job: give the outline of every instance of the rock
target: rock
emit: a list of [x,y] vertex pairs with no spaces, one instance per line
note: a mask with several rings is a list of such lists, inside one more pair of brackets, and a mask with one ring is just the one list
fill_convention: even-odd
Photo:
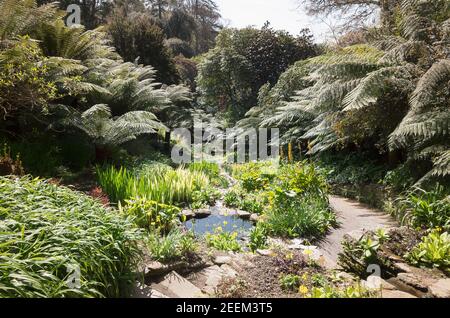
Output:
[[251,214],[250,219],[250,221],[254,222],[252,223],[257,223],[259,221],[260,217],[258,214]]
[[244,211],[240,210],[236,210],[237,215],[242,219],[247,220],[249,220],[251,216],[251,213]]
[[439,298],[450,298],[450,279],[446,278],[448,279],[441,279],[436,282],[429,287],[430,292],[434,297]]
[[152,289],[155,290],[164,295],[172,295],[176,298],[200,298],[205,296],[200,289],[174,271],[172,271],[163,278],[159,283],[150,285]]
[[187,221],[192,219],[195,218],[196,214],[191,210],[184,210],[181,212],[181,216]]
[[151,290],[151,296],[150,298],[156,299],[160,299],[169,298],[169,297],[155,290]]
[[426,282],[420,277],[414,274],[408,273],[401,273],[397,275],[397,279],[401,282],[415,289],[425,293],[428,292],[428,287]]
[[299,250],[302,249],[302,250],[306,249],[306,246],[302,244],[306,241],[303,239],[293,239],[291,242],[290,246],[289,244],[288,247],[290,249],[295,249]]
[[226,264],[225,264],[220,267],[223,272],[224,276],[231,278],[238,276],[238,274],[230,265]]
[[381,297],[384,298],[392,299],[403,298],[417,298],[417,297],[408,293],[396,290],[382,290],[382,294]]
[[170,266],[168,266],[156,261],[152,261],[146,265],[145,272],[145,277],[151,277],[160,276],[166,274],[171,271],[169,267]]
[[200,209],[195,211],[195,218],[199,219],[203,218],[207,218],[207,217],[211,216],[211,211],[208,209]]
[[214,264],[217,265],[231,264],[232,260],[233,259],[229,256],[216,256],[213,261]]
[[365,289],[377,290],[379,291],[380,289],[386,291],[390,291],[397,290],[397,288],[393,285],[386,281],[378,277],[370,277],[366,280],[363,280],[360,282],[362,287],[367,288]]
[[412,267],[409,265],[405,263],[396,263],[392,266],[400,272],[403,273],[412,273],[414,271]]
[[356,280],[356,278],[350,274],[346,272],[337,272],[336,276],[337,278],[342,280],[351,282]]
[[261,256],[272,256],[273,254],[274,253],[270,250],[263,250],[259,249],[255,252]]
[[199,272],[195,274],[194,278],[195,282],[194,283],[201,288],[202,292],[212,295],[215,293],[216,289],[224,277],[226,277],[225,271],[220,267],[215,265],[210,267],[206,268]]
[[136,282],[136,284],[130,296],[132,298],[140,298],[138,299],[147,298],[152,298],[152,289],[149,287],[139,282]]

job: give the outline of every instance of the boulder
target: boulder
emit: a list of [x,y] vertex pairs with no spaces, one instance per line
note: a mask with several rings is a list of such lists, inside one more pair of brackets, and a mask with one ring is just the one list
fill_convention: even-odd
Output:
[[429,288],[427,281],[423,279],[423,277],[410,273],[401,273],[397,275],[397,279],[401,282],[415,289],[425,293],[428,292],[428,288]]
[[163,278],[159,283],[151,285],[151,288],[164,295],[172,295],[176,298],[201,298],[205,296],[200,289],[174,271],[172,271]]
[[430,290],[431,295],[437,298],[450,298],[450,278],[445,278],[447,279],[440,279],[429,287],[429,292]]
[[182,218],[183,218],[187,221],[192,219],[195,218],[196,214],[191,210],[183,210],[181,213]]
[[232,260],[231,256],[216,256],[213,261],[214,264],[220,266],[225,264],[229,264],[233,261]]
[[170,266],[168,266],[156,261],[149,262],[151,263],[146,264],[145,273],[145,277],[151,277],[160,276],[166,274],[171,271],[169,267]]
[[236,212],[239,217],[240,218],[245,220],[249,220],[251,216],[251,213],[244,211],[240,210],[236,210]]
[[394,263],[393,267],[397,270],[402,273],[413,273],[414,271],[414,269],[409,265],[405,263],[401,263],[401,262],[399,263]]

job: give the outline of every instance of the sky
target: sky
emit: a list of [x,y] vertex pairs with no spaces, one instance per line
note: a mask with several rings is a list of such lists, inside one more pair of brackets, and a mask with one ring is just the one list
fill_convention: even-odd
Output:
[[226,26],[240,28],[250,26],[262,27],[266,21],[270,22],[272,27],[276,29],[282,29],[287,31],[296,36],[302,28],[310,28],[315,37],[316,41],[321,41],[327,38],[327,33],[329,33],[329,26],[316,18],[308,16],[303,8],[299,7],[298,0],[215,0],[220,7],[220,11]]

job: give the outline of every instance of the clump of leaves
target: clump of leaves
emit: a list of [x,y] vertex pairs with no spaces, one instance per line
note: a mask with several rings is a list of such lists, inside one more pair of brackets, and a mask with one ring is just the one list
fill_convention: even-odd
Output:
[[171,229],[179,224],[179,217],[181,210],[174,206],[164,204],[154,201],[148,200],[145,198],[133,198],[133,199],[125,201],[125,205],[119,204],[119,211],[125,215],[133,217],[135,223],[140,227],[148,229],[154,229],[159,230],[165,233],[169,232]]
[[251,251],[254,252],[259,249],[265,249],[267,246],[267,242],[268,234],[267,230],[263,224],[264,223],[260,223],[250,231],[250,240],[249,245],[248,245]]
[[208,246],[221,251],[229,251],[238,252],[242,250],[241,246],[238,241],[238,232],[228,232],[224,231],[221,227],[215,229],[214,233],[208,233],[205,235],[205,239]]
[[147,247],[153,260],[159,261],[163,263],[178,260],[184,260],[188,259],[198,251],[199,245],[197,240],[192,232],[184,232],[177,228],[175,228],[166,235],[156,232],[150,233],[146,241]]
[[441,233],[441,231],[437,229],[432,231],[429,235],[423,237],[422,242],[417,245],[412,251],[406,254],[406,258],[414,265],[426,266],[427,267],[438,268],[450,274],[450,236],[448,232]]
[[343,250],[338,257],[338,264],[347,272],[354,273],[363,278],[367,278],[370,274],[367,270],[370,264],[380,264],[384,261],[378,257],[378,251],[383,244],[389,240],[389,237],[384,230],[380,229],[374,233],[370,232],[363,235],[359,240],[355,240],[348,237],[342,241]]

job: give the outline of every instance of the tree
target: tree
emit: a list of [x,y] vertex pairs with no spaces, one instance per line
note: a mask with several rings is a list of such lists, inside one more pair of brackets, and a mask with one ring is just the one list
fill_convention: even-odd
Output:
[[125,61],[141,63],[145,65],[152,65],[158,72],[156,76],[159,81],[168,84],[176,83],[178,80],[176,69],[168,48],[164,45],[165,37],[162,30],[151,17],[143,13],[134,12],[127,15],[122,9],[118,9],[112,16],[107,27],[107,31],[111,38],[113,44],[117,51]]
[[309,14],[314,15],[323,15],[327,16],[336,13],[344,17],[353,24],[360,25],[369,19],[378,9],[380,13],[381,25],[387,28],[392,27],[394,23],[395,11],[401,0],[301,0],[301,3],[305,4]]
[[226,112],[229,120],[233,123],[244,115],[249,109],[257,103],[257,97],[260,87],[267,83],[274,85],[282,72],[296,61],[315,55],[317,50],[309,34],[305,33],[296,38],[283,31],[275,31],[267,26],[261,29],[247,28],[239,30],[235,29],[225,29],[218,35],[216,47],[208,53],[199,65],[198,87],[201,97],[200,101],[215,111]]
[[96,156],[97,161],[102,161],[106,159],[110,156],[112,149],[134,139],[138,136],[144,134],[154,134],[161,130],[167,129],[163,124],[159,122],[154,114],[146,111],[138,111],[128,112],[117,118],[113,119],[109,106],[102,104],[92,106],[92,107],[82,113],[76,110],[67,108],[66,110],[69,112],[61,123],[66,126],[71,126],[77,128],[86,134],[95,146]]
[[276,125],[283,128],[282,135],[283,142],[308,141],[310,155],[330,150],[349,149],[368,149],[384,153],[401,150],[406,154],[410,162],[433,162],[433,168],[422,174],[421,182],[437,177],[449,176],[449,137],[450,131],[449,102],[450,61],[448,41],[450,35],[448,2],[440,2],[441,7],[436,7],[436,1],[426,1],[404,0],[399,12],[397,26],[401,36],[384,35],[369,45],[359,45],[336,50],[308,60],[297,66],[305,75],[298,92],[288,100],[273,103],[269,102],[251,110],[247,119],[239,124],[257,123],[261,128]]

